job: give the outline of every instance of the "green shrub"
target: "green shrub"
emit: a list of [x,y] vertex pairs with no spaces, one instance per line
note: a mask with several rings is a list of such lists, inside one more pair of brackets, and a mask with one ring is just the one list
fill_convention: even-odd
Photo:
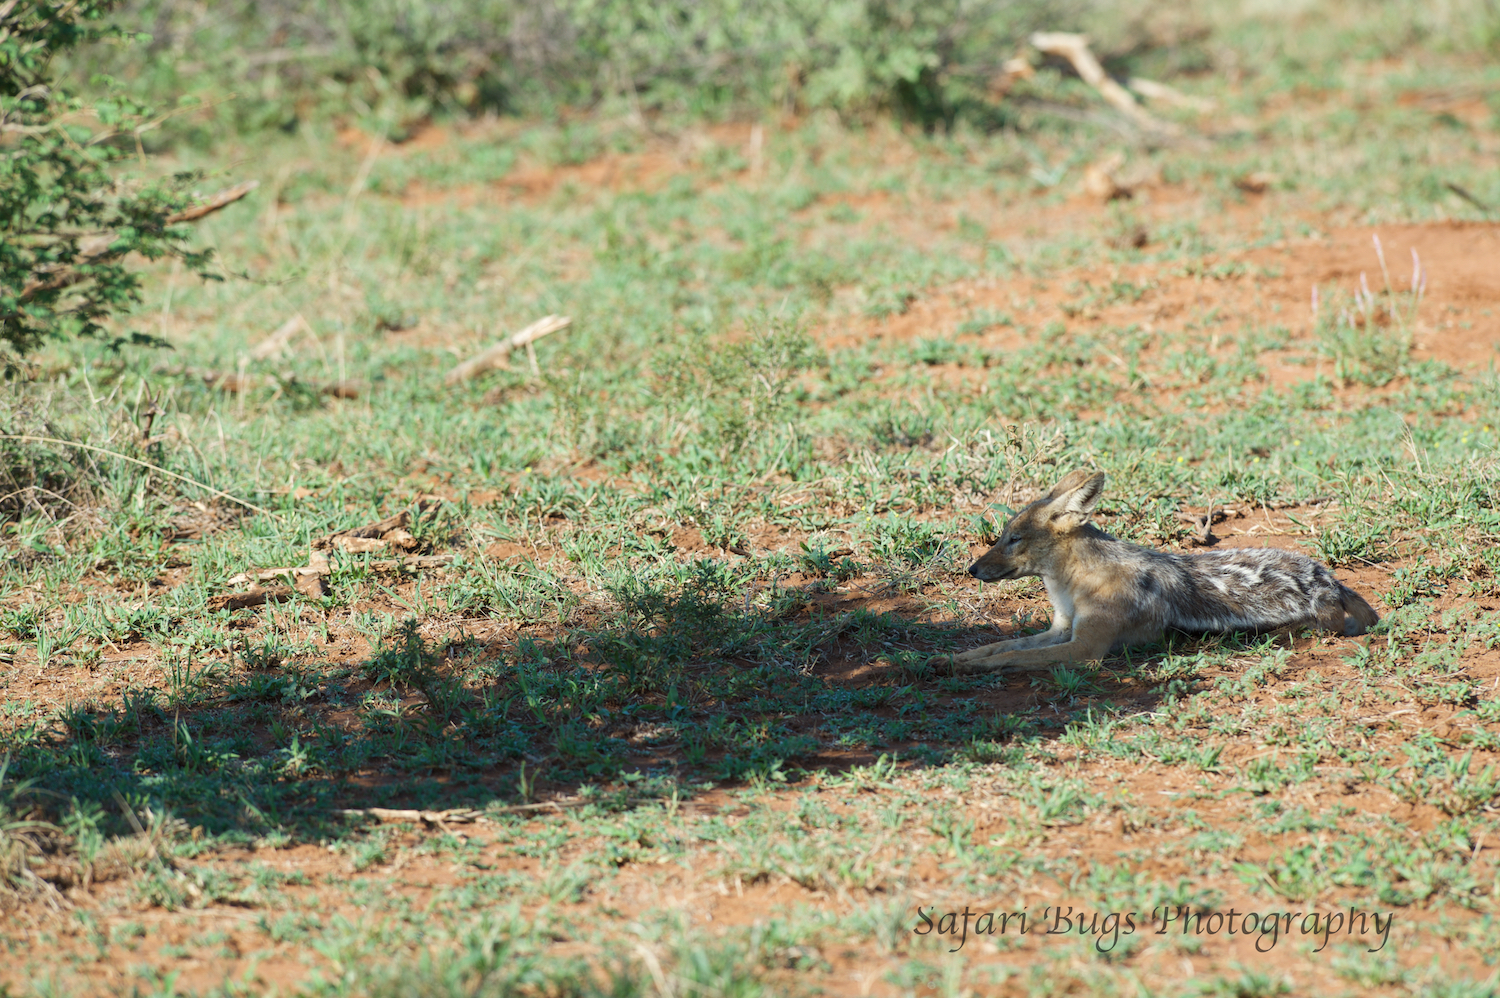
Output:
[[186,0],[130,0],[119,21],[153,36],[147,49],[90,52],[90,62],[136,82],[142,94],[238,94],[224,108],[236,127],[290,126],[321,107],[368,117],[399,139],[402,129],[431,113],[488,109],[533,114],[613,100],[634,109],[719,113],[745,105],[850,111],[897,107],[932,124],[974,98],[1032,28],[1070,26],[1084,0],[1047,4],[1037,0],[833,0],[817,4],[783,0],[397,0],[235,0],[206,7]]
[[208,254],[185,251],[186,230],[172,225],[173,215],[188,204],[192,176],[179,176],[164,182],[138,184],[113,174],[111,165],[136,150],[144,109],[128,101],[108,97],[85,107],[51,85],[48,72],[52,57],[61,50],[120,34],[101,23],[114,0],[24,0],[0,9],[0,206],[0,345],[22,353],[46,337],[63,331],[89,335],[103,332],[102,318],[139,301],[139,282],[122,261],[132,251],[151,259],[174,253],[195,267],[206,263]]

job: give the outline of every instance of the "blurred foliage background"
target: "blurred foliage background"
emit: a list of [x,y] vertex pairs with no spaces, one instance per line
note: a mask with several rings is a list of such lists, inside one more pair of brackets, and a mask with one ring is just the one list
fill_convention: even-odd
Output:
[[774,109],[805,111],[826,107],[857,117],[892,111],[934,128],[964,116],[998,128],[1008,123],[986,91],[1002,65],[1035,29],[1088,31],[1112,72],[1169,78],[1181,74],[1329,76],[1350,61],[1397,57],[1417,47],[1440,52],[1494,53],[1500,45],[1500,0],[1259,0],[1245,3],[1125,0],[833,0],[817,4],[789,0],[308,0],[129,0],[117,12],[118,23],[150,36],[143,44],[119,37],[85,48],[73,57],[72,72],[81,79],[103,74],[125,82],[135,96],[162,104],[199,101],[210,111],[171,120],[158,135],[209,141],[218,130],[293,129],[323,114],[353,115],[398,141],[414,123],[434,116],[491,113],[546,117],[572,108],[724,118]]

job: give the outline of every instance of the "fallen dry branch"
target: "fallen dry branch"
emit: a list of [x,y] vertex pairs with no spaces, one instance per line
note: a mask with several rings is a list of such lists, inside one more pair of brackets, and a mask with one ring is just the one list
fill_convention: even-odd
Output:
[[189,221],[194,221],[241,199],[259,186],[259,180],[252,180],[241,183],[218,193],[202,203],[170,216],[166,220],[169,225]]
[[393,516],[376,522],[337,532],[313,543],[314,548],[326,548],[335,545],[340,538],[374,539],[379,538],[393,531],[406,528],[409,523],[409,511],[401,511]]
[[407,532],[401,531],[404,536],[397,538],[342,538],[334,544],[336,548],[346,553],[361,554],[386,551],[394,546],[409,549],[415,546],[415,542]]
[[299,332],[311,329],[303,316],[298,312],[249,350],[250,359],[263,360],[283,354],[292,340]]
[[[408,552],[414,551],[419,544],[408,530],[410,516],[406,510],[384,520],[339,532],[313,542],[313,549],[318,550],[336,549],[349,553],[368,553],[393,549]],[[425,509],[431,504],[423,501],[419,508]]]
[[262,605],[268,602],[280,602],[293,598],[294,589],[284,586],[275,586],[262,588],[257,586],[248,591],[221,595],[213,597],[208,601],[208,609],[212,611],[244,609]]
[[[365,554],[385,550],[412,551],[419,545],[407,528],[410,521],[410,511],[402,511],[383,520],[340,531],[311,542],[308,565],[257,569],[239,573],[227,580],[231,586],[277,580],[288,581],[306,595],[321,596],[328,592],[322,580],[334,571],[327,552],[337,550],[350,554]],[[419,556],[408,555],[368,562],[368,567],[378,571],[410,571],[447,566],[456,559],[454,553]],[[426,510],[439,500],[429,498],[419,501],[418,510]]]
[[1129,89],[1148,99],[1200,112],[1207,112],[1215,109],[1216,103],[1212,100],[1185,94],[1168,85],[1145,78],[1133,77],[1126,82]]
[[510,352],[516,349],[528,346],[538,339],[567,327],[571,324],[571,317],[548,315],[527,326],[523,329],[453,368],[446,376],[445,384],[452,385],[466,381],[490,369],[507,366]]
[[1081,34],[1061,32],[1036,32],[1030,39],[1032,45],[1041,52],[1067,59],[1083,80],[1098,91],[1107,102],[1144,129],[1168,135],[1180,134],[1180,130],[1175,124],[1158,119],[1140,106],[1128,90],[1108,76],[1089,48],[1087,36]]
[[441,811],[371,807],[367,808],[339,809],[338,814],[348,817],[369,817],[380,821],[399,822],[421,822],[432,825],[441,825],[447,823],[467,823],[486,820],[480,812],[468,809],[452,809]]
[[[333,572],[330,564],[284,567],[252,570],[236,574],[227,580],[227,585],[236,585],[290,578],[294,580],[314,576],[326,576]],[[453,554],[441,554],[376,560],[368,563],[368,568],[378,571],[416,571],[452,565],[457,556]]]
[[1118,179],[1117,172],[1124,163],[1124,157],[1117,152],[1102,160],[1085,167],[1083,185],[1085,192],[1096,199],[1105,202],[1131,197],[1134,191]]
[[454,554],[441,554],[437,555],[414,556],[402,558],[386,559],[370,562],[369,567],[376,570],[389,571],[411,571],[450,566],[458,556]]
[[546,801],[492,808],[482,812],[471,809],[453,809],[438,811],[415,809],[398,809],[378,807],[340,809],[337,813],[349,817],[369,817],[380,821],[399,822],[420,822],[431,825],[454,823],[484,822],[488,820],[487,815],[500,814],[516,814],[549,811],[560,811],[599,802],[590,798],[573,796]]
[[1202,516],[1186,513],[1178,513],[1177,517],[1179,521],[1192,526],[1198,532],[1196,536],[1192,538],[1197,545],[1206,546],[1212,541],[1212,526],[1227,519],[1229,515],[1227,510],[1210,507],[1208,513]]
[[274,568],[251,570],[233,575],[226,580],[228,585],[235,586],[280,579],[296,580],[308,576],[319,576],[331,574],[331,570],[318,569],[305,566],[291,566]]

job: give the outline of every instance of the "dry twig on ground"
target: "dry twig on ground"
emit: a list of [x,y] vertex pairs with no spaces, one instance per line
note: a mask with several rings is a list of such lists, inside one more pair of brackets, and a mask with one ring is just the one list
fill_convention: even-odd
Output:
[[[314,556],[308,566],[283,567],[250,570],[236,574],[227,580],[227,584],[232,586],[288,578],[295,580],[332,574],[332,567],[324,555],[321,561]],[[368,568],[378,571],[414,571],[448,566],[453,563],[457,556],[453,554],[440,554],[375,560],[368,563]]]
[[305,330],[310,332],[310,326],[301,314],[297,313],[290,318],[249,350],[249,356],[255,360],[263,360],[283,354],[297,334]]
[[1032,45],[1041,52],[1066,59],[1084,81],[1097,90],[1104,99],[1118,110],[1144,129],[1168,135],[1180,134],[1180,129],[1175,124],[1158,119],[1139,105],[1128,90],[1108,76],[1089,48],[1087,36],[1081,34],[1060,32],[1036,32],[1029,38]]
[[522,347],[529,347],[535,340],[565,328],[571,324],[570,316],[548,315],[533,323],[511,336],[456,366],[446,375],[445,382],[450,385],[461,383],[493,368],[507,366],[510,352]]
[[261,587],[257,586],[247,591],[235,593],[223,594],[211,598],[208,602],[208,610],[213,611],[243,609],[262,605],[268,602],[281,602],[292,598],[294,592],[291,587],[280,586]]
[[1185,94],[1173,87],[1153,80],[1133,76],[1127,82],[1127,87],[1132,91],[1150,100],[1160,101],[1167,104],[1200,112],[1206,112],[1214,110],[1218,104],[1212,100]]
[[1196,546],[1207,546],[1213,541],[1212,526],[1227,519],[1230,513],[1224,509],[1210,506],[1208,512],[1203,516],[1187,513],[1177,513],[1178,520],[1193,527],[1198,533],[1191,539]]
[[250,180],[219,192],[202,203],[169,216],[166,221],[171,224],[197,220],[242,198],[259,186],[259,180]]

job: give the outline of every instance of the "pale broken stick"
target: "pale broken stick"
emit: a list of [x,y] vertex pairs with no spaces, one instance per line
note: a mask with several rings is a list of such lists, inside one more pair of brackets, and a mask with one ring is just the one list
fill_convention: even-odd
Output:
[[1157,119],[1138,104],[1130,92],[1107,75],[1099,62],[1089,49],[1087,35],[1061,32],[1036,32],[1030,38],[1031,44],[1041,52],[1066,58],[1085,82],[1096,89],[1105,100],[1143,128],[1169,135],[1179,134],[1180,130],[1175,124]]
[[480,811],[469,809],[453,809],[442,811],[385,808],[379,807],[339,809],[337,813],[349,817],[369,817],[381,821],[404,822],[421,822],[431,825],[441,825],[446,822],[463,823],[488,821],[488,814],[516,814],[551,810],[558,811],[590,804],[589,798],[571,797],[557,800],[507,806]]
[[1145,78],[1131,77],[1125,85],[1131,90],[1145,98],[1200,112],[1213,111],[1218,105],[1212,100],[1185,94],[1168,85]]
[[1207,513],[1201,517],[1194,514],[1184,513],[1177,513],[1177,519],[1194,527],[1199,532],[1192,540],[1200,546],[1207,546],[1212,539],[1212,528],[1214,524],[1224,521],[1228,518],[1228,511],[1211,506]]
[[314,548],[310,552],[309,565],[302,566],[252,570],[236,574],[226,580],[228,585],[237,586],[255,583],[277,581],[290,581],[300,589],[306,579],[317,578],[331,574],[332,566],[326,554]]
[[439,825],[449,822],[458,823],[467,823],[486,820],[480,812],[470,809],[453,809],[440,811],[371,807],[339,809],[338,814],[348,817],[369,817],[381,821],[391,821],[420,822]]
[[204,202],[169,216],[166,221],[170,224],[196,220],[241,199],[259,186],[259,180],[251,180],[221,191]]
[[315,549],[327,549],[331,547],[347,550],[339,543],[347,539],[366,540],[380,540],[388,534],[399,530],[404,531],[409,523],[409,511],[401,511],[393,516],[380,521],[344,530],[314,541],[311,546]]
[[[419,545],[407,528],[410,519],[408,511],[403,511],[393,516],[378,522],[344,530],[313,542],[312,547],[317,550],[335,549],[351,554],[382,552],[392,549],[409,552]],[[426,511],[433,503],[424,499],[419,505],[419,509]]]
[[510,352],[516,349],[530,346],[535,340],[565,328],[571,324],[570,316],[548,315],[527,326],[523,329],[453,368],[446,376],[445,383],[451,385],[468,380],[488,370],[507,365]]
[[293,597],[294,589],[284,586],[274,586],[263,588],[257,586],[245,592],[224,594],[210,598],[206,607],[211,611],[230,610],[240,610],[262,605],[269,602],[282,602]]
[[[231,586],[289,578],[293,580],[331,575],[332,567],[321,552],[315,552],[309,566],[283,567],[252,570],[236,574],[226,581]],[[452,564],[457,555],[451,554],[375,560],[368,563],[368,567],[377,571],[414,570],[442,567]]]
[[[409,521],[409,511],[402,511],[393,516],[380,521],[344,530],[312,542],[307,566],[262,569],[238,574],[228,580],[229,585],[240,585],[255,581],[269,581],[280,578],[295,580],[331,575],[332,569],[327,550],[331,548],[357,554],[386,549],[388,540],[394,541],[396,546],[403,546],[402,541],[411,541],[411,535],[404,530]],[[390,567],[405,562],[418,562],[418,566],[445,564],[452,560],[452,555],[439,555],[426,558],[409,558],[398,561],[379,561],[371,563],[374,568]],[[373,546],[364,547],[348,544],[352,540],[358,542],[374,541]],[[425,499],[420,508],[428,508]]]
[[311,332],[310,326],[301,314],[297,313],[249,350],[249,356],[256,360],[264,360],[283,353],[297,334],[305,330]]

